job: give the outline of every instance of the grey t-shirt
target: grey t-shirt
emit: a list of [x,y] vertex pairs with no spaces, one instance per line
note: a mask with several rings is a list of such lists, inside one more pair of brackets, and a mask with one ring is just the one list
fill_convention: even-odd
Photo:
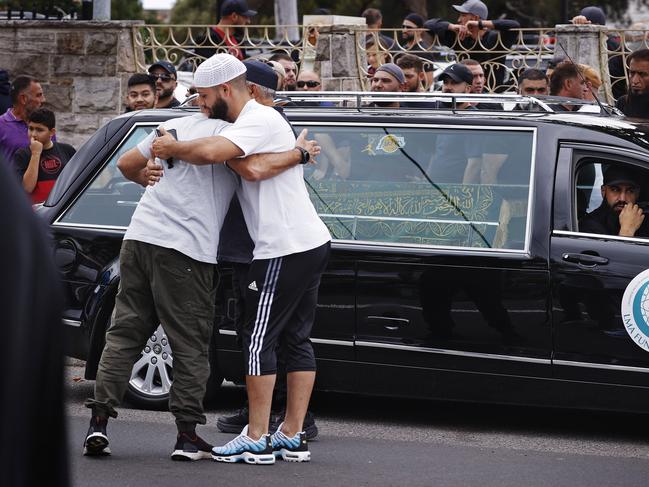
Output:
[[[224,164],[193,165],[181,160],[174,160],[172,169],[163,160],[164,176],[156,185],[147,188],[134,213],[124,239],[140,241],[176,250],[198,261],[216,264],[219,235],[225,216],[236,187],[235,177]],[[220,120],[210,119],[201,114],[173,119],[161,124],[166,129],[176,129],[178,140],[188,140],[217,135],[230,124]],[[151,146],[155,136],[154,132],[136,146],[144,157],[151,158]]]

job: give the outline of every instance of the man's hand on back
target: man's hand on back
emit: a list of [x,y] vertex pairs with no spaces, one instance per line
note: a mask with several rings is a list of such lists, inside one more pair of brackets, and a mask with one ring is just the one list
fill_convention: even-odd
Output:
[[296,147],[300,147],[305,149],[309,152],[310,156],[309,162],[314,163],[316,162],[315,158],[320,154],[321,148],[318,144],[316,140],[307,140],[306,138],[308,133],[308,129],[303,129],[299,135],[296,141]]

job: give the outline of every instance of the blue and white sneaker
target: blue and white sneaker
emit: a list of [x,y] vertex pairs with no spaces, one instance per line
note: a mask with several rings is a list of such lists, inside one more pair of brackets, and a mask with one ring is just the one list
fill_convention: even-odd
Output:
[[310,461],[311,457],[307,441],[305,432],[300,432],[290,438],[284,434],[281,430],[283,423],[282,423],[271,437],[271,441],[273,449],[273,453],[277,458],[281,458],[285,461],[292,462],[306,462]]
[[248,425],[246,425],[240,435],[221,447],[214,447],[212,450],[212,457],[215,461],[232,463],[242,461],[251,464],[275,464],[275,459],[271,442],[270,435],[266,434],[257,440],[254,440],[247,436],[248,430]]

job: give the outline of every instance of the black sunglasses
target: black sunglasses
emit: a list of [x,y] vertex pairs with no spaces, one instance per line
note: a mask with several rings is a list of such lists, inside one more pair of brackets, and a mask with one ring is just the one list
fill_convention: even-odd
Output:
[[150,74],[151,77],[155,79],[159,79],[162,81],[168,81],[176,79],[172,76],[168,74]]
[[297,81],[297,87],[303,88],[305,86],[312,88],[319,86],[321,83],[317,81],[312,80],[306,81],[300,80],[302,81]]

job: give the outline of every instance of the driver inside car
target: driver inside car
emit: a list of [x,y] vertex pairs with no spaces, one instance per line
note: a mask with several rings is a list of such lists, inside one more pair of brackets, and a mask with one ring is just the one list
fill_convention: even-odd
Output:
[[604,171],[601,192],[603,200],[598,208],[584,216],[579,222],[579,231],[587,233],[614,235],[630,237],[649,237],[649,227],[642,208],[637,204],[641,189],[641,176],[631,169],[620,166],[611,166]]

